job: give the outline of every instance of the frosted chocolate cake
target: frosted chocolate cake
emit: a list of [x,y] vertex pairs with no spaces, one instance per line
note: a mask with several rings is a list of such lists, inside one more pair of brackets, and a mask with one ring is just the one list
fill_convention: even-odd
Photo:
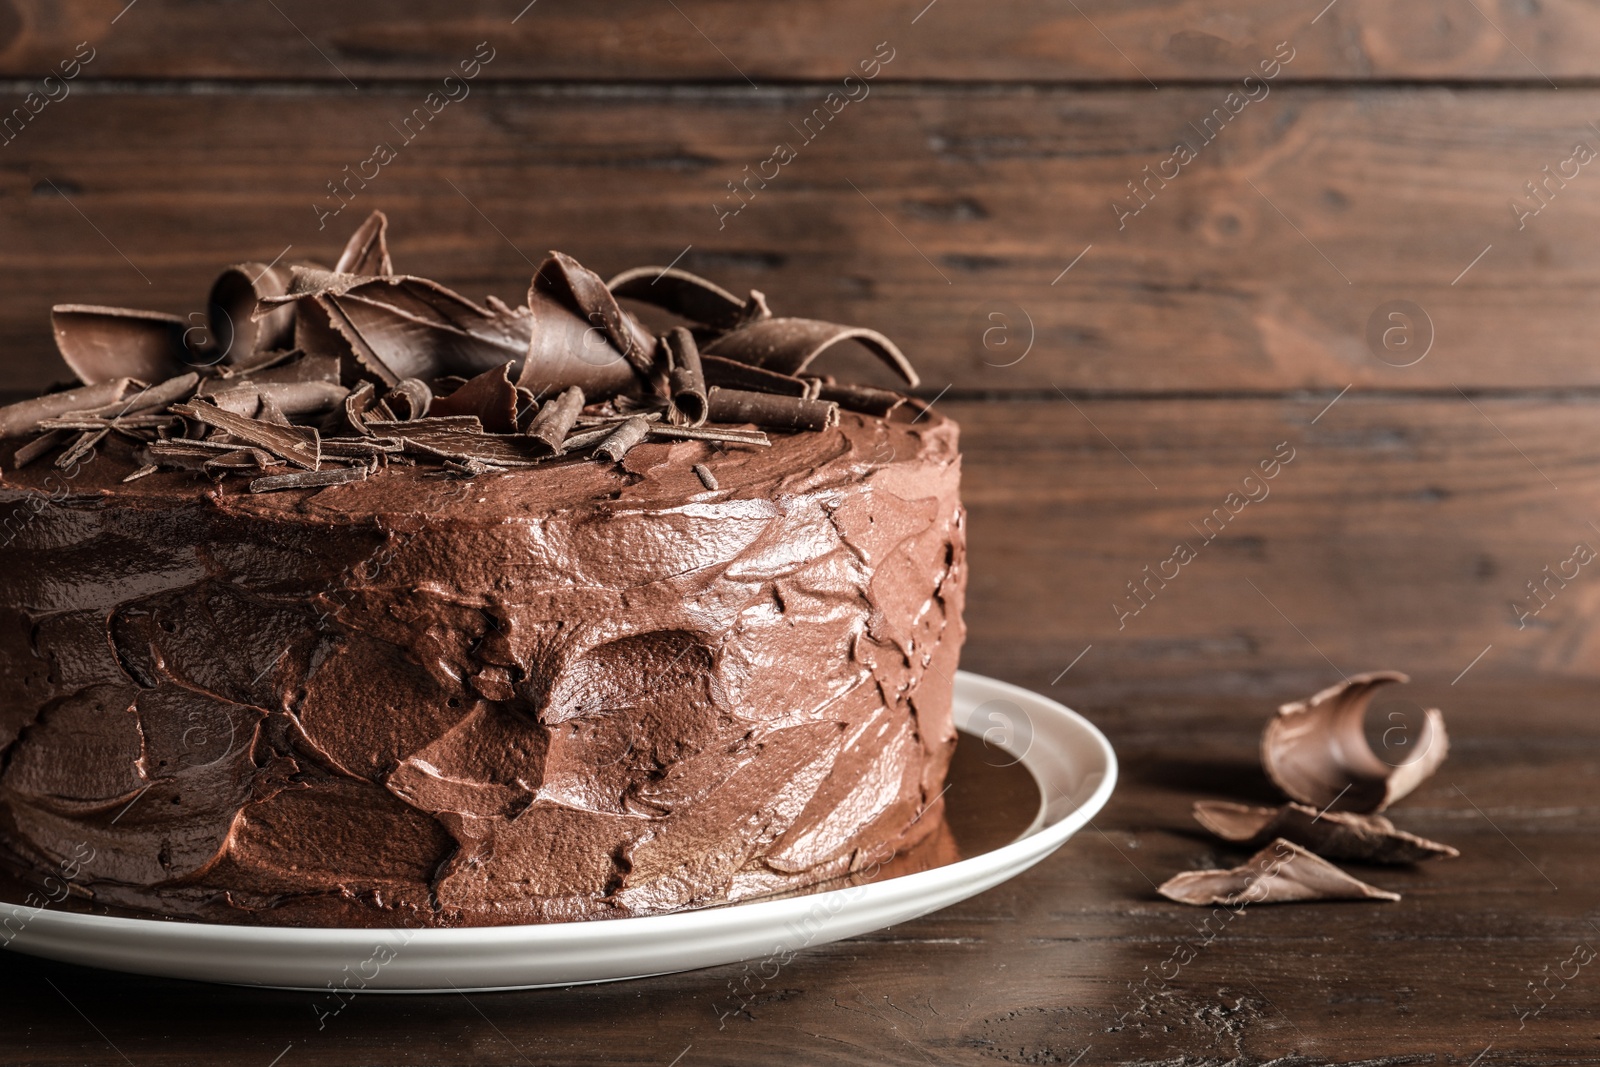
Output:
[[541,264],[524,305],[476,304],[431,281],[393,273],[381,214],[372,216],[331,271],[308,265],[237,265],[218,278],[203,330],[178,317],[76,304],[55,309],[56,342],[78,383],[0,410],[0,867],[29,883],[52,882],[87,906],[206,921],[325,926],[488,925],[640,915],[746,899],[841,878],[943,832],[941,793],[952,749],[951,687],[963,634],[964,540],[956,425],[898,394],[813,373],[817,354],[853,340],[915,386],[916,374],[891,341],[872,331],[773,315],[759,292],[742,299],[686,272],[642,267],[606,282],[560,253]]

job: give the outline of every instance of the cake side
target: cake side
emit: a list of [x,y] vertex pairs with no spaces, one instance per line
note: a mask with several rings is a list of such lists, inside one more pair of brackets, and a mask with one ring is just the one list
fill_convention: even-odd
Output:
[[105,904],[215,921],[341,925],[475,925],[649,914],[807,886],[877,862],[941,830],[943,778],[954,741],[949,693],[963,634],[964,538],[955,425],[930,411],[913,421],[845,412],[834,428],[773,437],[770,449],[655,440],[633,447],[618,466],[566,461],[466,478],[395,466],[360,482],[258,495],[165,470],[122,485],[138,461],[111,448],[77,476],[7,469],[0,485],[0,675],[12,697],[0,709],[0,848],[7,866],[37,876],[74,863],[73,891]]

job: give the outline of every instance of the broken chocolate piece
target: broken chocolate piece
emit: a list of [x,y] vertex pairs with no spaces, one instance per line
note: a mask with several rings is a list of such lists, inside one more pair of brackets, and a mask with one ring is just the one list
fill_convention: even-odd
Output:
[[807,398],[810,394],[810,388],[805,379],[752,366],[702,352],[700,360],[707,385]]
[[560,452],[568,434],[576,422],[585,404],[584,390],[576,386],[566,388],[558,397],[541,407],[526,431],[527,435],[540,442],[552,454]]
[[431,410],[435,416],[473,415],[479,418],[485,430],[495,433],[516,433],[517,390],[510,380],[511,363],[509,362],[479,374],[451,393],[434,401]]
[[716,338],[704,347],[705,354],[722,356],[740,362],[794,376],[805,370],[818,355],[837,344],[849,340],[857,341],[904,378],[910,387],[916,387],[920,380],[907,358],[890,339],[874,330],[800,318],[771,318],[753,322]]
[[1293,842],[1280,838],[1250,858],[1244,865],[1228,870],[1200,870],[1181,873],[1167,880],[1157,890],[1162,896],[1183,904],[1237,906],[1248,904],[1354,900],[1398,901],[1401,896],[1360,881]]
[[336,272],[368,276],[390,276],[395,273],[386,240],[387,218],[383,211],[375,210],[351,236],[334,268]]
[[651,425],[643,417],[633,416],[614,429],[595,446],[594,455],[612,462],[618,462],[637,444],[644,438]]
[[302,471],[256,478],[249,483],[249,492],[258,493],[289,489],[321,487],[366,480],[367,470],[362,466],[332,468],[315,471]]
[[1386,864],[1413,863],[1428,859],[1458,857],[1457,849],[1399,830],[1384,816],[1343,812],[1319,812],[1305,805],[1290,803],[1274,809],[1223,802],[1203,801],[1194,804],[1194,818],[1209,830],[1226,841],[1253,846],[1282,837],[1327,858]]
[[1305,700],[1283,705],[1265,729],[1261,745],[1262,764],[1269,778],[1290,797],[1320,810],[1379,812],[1414,789],[1440,766],[1448,754],[1448,741],[1441,713],[1436,708],[1427,710],[1409,761],[1392,766],[1374,754],[1363,733],[1363,721],[1374,691],[1388,683],[1409,681],[1403,673],[1387,671],[1356,675]]
[[199,398],[187,404],[172,406],[175,412],[222,430],[243,441],[261,448],[295,465],[312,470],[320,467],[320,440],[316,430],[308,427],[282,427],[230,412]]
[[52,324],[57,347],[64,361],[83,383],[91,385],[113,379],[134,378],[151,383],[184,373],[184,335],[189,325],[179,317],[162,313],[91,305],[65,304],[52,308]]
[[650,304],[693,322],[722,330],[733,329],[766,311],[764,305],[749,304],[708,280],[683,270],[645,266],[631,269],[614,276],[606,285],[614,296]]
[[719,487],[718,483],[714,475],[705,464],[694,464],[692,470],[700,480],[707,490],[716,491]]
[[838,421],[838,406],[832,402],[714,387],[709,390],[708,401],[709,420],[721,423],[748,423],[782,429],[819,431],[836,425]]
[[113,379],[105,379],[83,386],[20,401],[0,408],[0,437],[16,437],[32,432],[40,421],[73,413],[89,413],[102,414],[100,409],[124,400],[131,390],[137,392],[134,381],[125,376]]
[[699,426],[706,421],[708,414],[707,391],[697,345],[690,331],[682,327],[676,327],[661,339],[668,359],[670,404],[667,418],[675,425]]

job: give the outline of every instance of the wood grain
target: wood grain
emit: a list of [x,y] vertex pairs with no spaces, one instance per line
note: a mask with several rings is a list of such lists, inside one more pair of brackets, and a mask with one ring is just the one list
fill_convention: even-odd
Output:
[[[820,99],[810,88],[749,95],[719,90],[475,94],[444,109],[408,144],[394,131],[422,96],[406,87],[360,95],[292,91],[242,96],[170,92],[73,96],[45,111],[0,153],[0,333],[6,387],[36,387],[59,374],[47,324],[50,304],[67,300],[196,312],[217,269],[240,259],[333,258],[346,233],[373,207],[389,210],[400,268],[517,301],[544,250],[558,247],[603,272],[675,259],[736,289],[761,288],[781,311],[873,325],[898,339],[936,390],[1174,393],[1342,389],[1544,388],[1600,385],[1590,338],[1600,318],[1587,294],[1600,282],[1600,178],[1582,168],[1520,232],[1509,203],[1524,183],[1565,159],[1600,109],[1600,92],[1278,90],[1247,109],[1119,231],[1113,199],[1171,144],[1224,98],[1213,89],[1092,93],[884,90],[848,107],[809,145],[792,128]],[[1435,341],[1422,362],[1368,347],[1368,325],[1382,304],[1408,299],[1425,309]],[[726,184],[768,158],[778,140],[800,144],[799,155],[720,227],[715,204],[738,204]],[[342,203],[326,187],[368,158],[381,138],[400,152],[336,217],[318,215]]]
[[85,39],[100,51],[86,77],[310,79],[367,86],[376,78],[440,78],[480,41],[491,40],[501,54],[485,76],[496,79],[720,81],[739,84],[842,78],[878,41],[889,40],[902,50],[884,76],[897,79],[1161,84],[1176,80],[1235,80],[1286,39],[1300,52],[1288,76],[1299,79],[1507,79],[1539,84],[1600,74],[1600,14],[1581,0],[1550,0],[1536,5],[1504,0],[1414,0],[1405,4],[1360,0],[1286,5],[1265,0],[1083,0],[1075,5],[1009,0],[988,4],[823,0],[757,16],[735,0],[694,0],[673,5],[642,0],[590,4],[470,0],[447,5],[411,0],[374,6],[281,0],[273,4],[201,4],[143,0],[123,14],[126,0],[59,5],[44,0],[4,0],[0,5],[0,73],[41,76]]

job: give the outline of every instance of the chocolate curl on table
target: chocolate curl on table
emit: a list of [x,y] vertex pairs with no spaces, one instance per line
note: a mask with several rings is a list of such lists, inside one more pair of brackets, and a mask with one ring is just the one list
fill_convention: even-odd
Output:
[[204,400],[197,399],[188,404],[172,406],[174,412],[221,430],[246,443],[263,449],[294,465],[313,470],[320,468],[320,439],[315,429],[300,427],[283,427],[225,410]]
[[584,391],[575,385],[566,389],[555,399],[541,407],[526,431],[527,435],[540,443],[551,455],[560,452],[567,437],[582,411],[585,401]]
[[374,210],[351,236],[334,268],[337,273],[384,277],[395,275],[393,265],[387,245],[387,216],[381,211]]
[[475,375],[509,361],[518,362],[527,356],[533,322],[526,308],[513,309],[493,297],[482,307],[431,280],[408,276],[356,276],[296,266],[286,295],[261,301],[258,317],[289,303],[319,311],[297,318],[295,344],[312,354],[338,354],[341,348],[352,353],[363,368],[391,387],[404,378],[432,379],[452,374]]
[[385,398],[389,408],[401,418],[414,420],[426,417],[431,413],[434,402],[434,396],[429,386],[418,378],[406,378],[397,383],[389,391]]
[[673,425],[701,426],[707,419],[708,413],[707,389],[697,345],[690,331],[682,327],[676,327],[663,337],[663,346],[668,358],[670,404],[667,417]]
[[739,362],[790,375],[799,375],[824,351],[849,339],[858,342],[904,378],[910,387],[916,387],[920,380],[907,358],[889,338],[873,330],[801,318],[769,318],[753,322],[717,337],[704,346],[703,354],[722,356]]
[[1219,837],[1230,842],[1255,847],[1277,838],[1284,838],[1327,858],[1386,864],[1407,864],[1435,858],[1453,858],[1460,854],[1455,848],[1399,830],[1388,819],[1379,815],[1318,811],[1308,806],[1292,803],[1274,809],[1223,802],[1196,802],[1192,813],[1198,822]]
[[478,417],[487,431],[494,433],[515,433],[518,393],[509,376],[511,366],[509,362],[478,375],[448,395],[435,400],[430,413],[437,415],[473,415]]
[[1441,712],[1428,708],[1418,737],[1411,739],[1416,754],[1406,762],[1391,766],[1374,754],[1363,733],[1363,722],[1374,691],[1389,683],[1410,681],[1402,672],[1383,671],[1356,675],[1316,694],[1308,700],[1283,705],[1264,730],[1260,756],[1268,778],[1292,798],[1321,810],[1380,812],[1433,774],[1448,755],[1448,740]]
[[594,447],[594,455],[609,462],[620,462],[635,445],[643,440],[650,427],[648,421],[641,417],[635,416],[628,419],[614,429]]
[[708,403],[709,421],[721,423],[747,423],[780,429],[820,431],[836,425],[838,421],[838,405],[829,402],[796,397],[714,387],[709,390]]
[[1292,842],[1279,838],[1239,867],[1227,870],[1200,870],[1181,873],[1163,883],[1158,890],[1161,895],[1176,902],[1200,906],[1215,905],[1234,907],[1250,904],[1345,900],[1369,900],[1398,901],[1401,895],[1362,882]]
[[642,375],[650,373],[656,339],[636,319],[622,308],[603,280],[566,254],[554,250],[535,272],[530,291],[547,296],[568,307],[588,325],[601,329],[614,348]]
[[58,351],[69,368],[85,385],[129,377],[154,383],[186,372],[184,336],[190,326],[180,317],[161,313],[81,304],[62,304],[52,308],[52,327]]
[[646,266],[631,269],[614,276],[606,285],[615,297],[634,300],[661,308],[690,321],[724,331],[734,329],[754,319],[771,316],[762,297],[753,291],[750,302],[742,300],[709,280],[679,269]]
[[109,405],[114,405],[124,401],[130,393],[136,393],[143,387],[129,378],[122,377],[110,380],[103,380],[77,388],[48,394],[0,407],[0,437],[15,437],[33,432],[41,421],[73,413],[89,412],[99,414]]

